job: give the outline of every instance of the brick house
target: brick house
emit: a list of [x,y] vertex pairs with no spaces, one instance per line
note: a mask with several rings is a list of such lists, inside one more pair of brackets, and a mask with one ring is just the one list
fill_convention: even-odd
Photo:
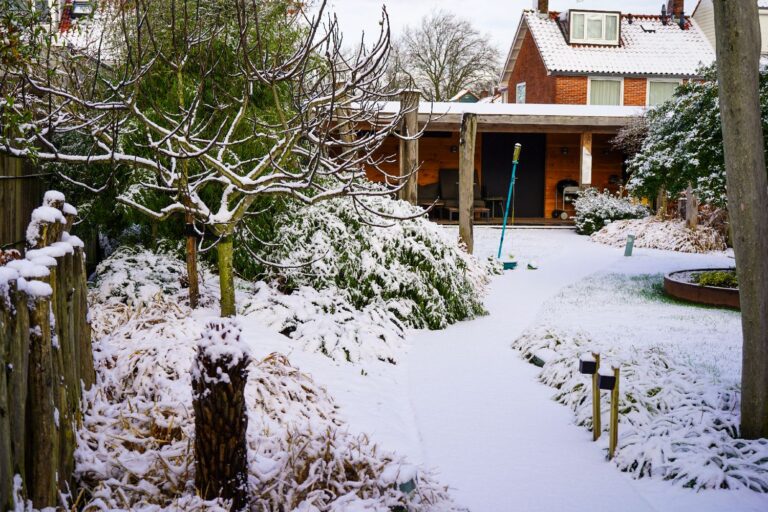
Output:
[[[669,99],[677,86],[684,81],[699,78],[699,68],[714,61],[714,51],[706,36],[693,19],[683,13],[683,0],[671,0],[656,14],[642,14],[574,9],[564,12],[549,12],[547,0],[535,0],[533,9],[523,12],[500,78],[504,103],[464,105],[420,104],[420,120],[428,126],[419,151],[422,166],[418,179],[418,201],[426,204],[436,199],[452,201],[455,190],[460,113],[473,112],[478,115],[475,161],[475,209],[483,212],[503,195],[509,179],[513,145],[518,142],[524,145],[516,187],[516,217],[543,220],[572,212],[562,195],[564,186],[592,186],[616,190],[624,183],[624,155],[611,146],[611,140],[620,128],[645,109]],[[425,112],[442,113],[442,117],[429,123]],[[396,155],[398,142],[391,140],[390,151]]]

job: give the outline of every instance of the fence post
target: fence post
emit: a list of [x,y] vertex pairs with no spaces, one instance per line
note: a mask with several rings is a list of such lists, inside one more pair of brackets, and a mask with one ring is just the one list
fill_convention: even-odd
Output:
[[81,241],[75,248],[73,260],[74,302],[74,310],[76,341],[78,356],[79,375],[83,385],[86,390],[91,388],[95,381],[95,372],[92,348],[91,329],[88,317],[87,288],[86,260],[84,247]]
[[7,372],[10,362],[10,341],[12,317],[10,313],[11,296],[5,296],[0,290],[0,509],[9,511],[12,507],[13,473],[11,431],[10,417],[11,409]]
[[28,416],[30,428],[28,441],[27,480],[28,495],[37,509],[55,505],[57,490],[56,474],[58,467],[59,449],[59,437],[56,428],[54,397],[55,384],[53,371],[51,330],[50,325],[50,296],[40,295],[29,300],[30,338]]
[[11,309],[6,310],[9,319],[8,326],[8,339],[10,343],[10,355],[9,362],[11,366],[8,379],[8,396],[13,397],[10,401],[11,449],[14,474],[25,475],[26,409],[28,389],[29,335],[29,326],[28,297],[25,291],[19,290],[15,281],[11,283],[9,295]]

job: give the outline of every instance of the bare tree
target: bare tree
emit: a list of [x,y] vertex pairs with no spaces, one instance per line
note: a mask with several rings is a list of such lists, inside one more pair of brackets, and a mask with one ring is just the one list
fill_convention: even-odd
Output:
[[486,88],[497,81],[500,55],[498,50],[490,41],[490,36],[481,33],[467,20],[459,18],[454,14],[443,11],[439,11],[423,18],[417,27],[407,27],[403,35],[395,44],[395,57],[391,63],[390,77],[398,86],[407,87],[411,81],[421,90],[426,99],[433,101],[446,101],[465,88]]
[[741,412],[741,435],[746,438],[768,438],[768,177],[766,173],[759,92],[760,30],[756,2],[749,0],[715,0],[716,48],[718,67],[719,94],[726,170],[728,206],[732,224],[734,245],[739,281],[743,336],[742,388]]
[[[388,136],[395,134],[405,112],[383,113],[384,104],[401,93],[382,88],[390,46],[389,19],[383,10],[380,35],[368,46],[362,41],[354,53],[342,53],[342,38],[334,16],[324,16],[326,0],[322,1],[312,18],[302,10],[268,11],[276,2],[177,0],[169,4],[160,0],[121,0],[116,4],[115,31],[123,51],[108,55],[101,51],[75,52],[53,47],[50,37],[40,37],[41,58],[36,64],[15,70],[15,100],[2,106],[11,111],[25,109],[34,113],[19,134],[5,134],[0,141],[0,151],[16,156],[71,163],[122,163],[136,171],[136,185],[119,200],[156,220],[164,220],[172,216],[192,218],[200,235],[212,237],[218,256],[222,317],[236,314],[231,238],[244,217],[257,214],[252,208],[258,197],[281,195],[309,204],[341,196],[350,196],[357,208],[367,209],[361,197],[390,194],[367,179],[364,167],[382,172],[377,150]],[[149,83],[154,71],[168,69],[177,74],[178,102],[171,108],[153,103]],[[72,132],[84,135],[93,143],[86,152],[68,153],[58,137]],[[271,31],[263,21],[265,17],[285,16],[284,23],[303,24],[300,38],[289,40],[279,23]],[[271,98],[269,108],[254,104],[257,90]],[[170,46],[157,36],[167,26],[173,27]],[[386,175],[387,182],[405,184],[408,177]],[[166,199],[158,204],[157,194]]]

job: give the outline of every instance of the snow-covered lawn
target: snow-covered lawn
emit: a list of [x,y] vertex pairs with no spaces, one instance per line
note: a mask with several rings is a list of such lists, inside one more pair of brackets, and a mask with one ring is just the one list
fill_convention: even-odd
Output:
[[[427,489],[439,490],[434,482],[449,485],[455,502],[476,512],[596,510],[649,511],[768,511],[768,495],[744,489],[694,491],[656,477],[636,480],[605,460],[605,439],[593,444],[590,431],[576,424],[572,409],[553,401],[554,390],[537,379],[541,370],[526,361],[512,343],[526,332],[539,327],[582,333],[603,346],[643,349],[660,346],[676,361],[682,361],[724,387],[738,382],[741,363],[739,313],[667,302],[658,292],[662,273],[683,268],[722,267],[733,263],[726,253],[686,254],[636,248],[634,257],[624,258],[622,249],[595,243],[566,229],[519,229],[508,232],[504,252],[520,261],[519,268],[492,279],[486,303],[489,315],[437,330],[405,330],[403,339],[391,347],[398,352],[397,365],[364,356],[354,363],[332,359],[268,327],[263,314],[245,314],[239,320],[254,360],[279,352],[318,385],[323,386],[339,408],[333,412],[334,423],[352,439],[363,433],[381,448],[380,463],[413,464],[423,467]],[[483,258],[496,252],[499,229],[475,228],[476,255]],[[251,415],[253,443],[259,443],[265,428],[281,429],[280,421]],[[196,327],[185,329],[192,339],[216,306],[193,313]],[[189,344],[181,351],[162,348],[164,354],[191,359]],[[153,343],[166,335],[159,327],[148,333],[157,338]],[[186,401],[189,392],[185,389],[176,393]],[[528,262],[536,263],[538,270],[527,270]],[[456,237],[456,228],[444,228]],[[257,475],[262,466],[251,468]]]

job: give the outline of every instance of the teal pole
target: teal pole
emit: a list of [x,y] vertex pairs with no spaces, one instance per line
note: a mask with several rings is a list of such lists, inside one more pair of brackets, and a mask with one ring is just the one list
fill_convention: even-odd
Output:
[[514,151],[512,172],[504,214],[502,231],[497,258],[501,260],[502,249],[510,206],[514,185],[516,178],[516,171],[521,150],[521,144],[516,142]]

